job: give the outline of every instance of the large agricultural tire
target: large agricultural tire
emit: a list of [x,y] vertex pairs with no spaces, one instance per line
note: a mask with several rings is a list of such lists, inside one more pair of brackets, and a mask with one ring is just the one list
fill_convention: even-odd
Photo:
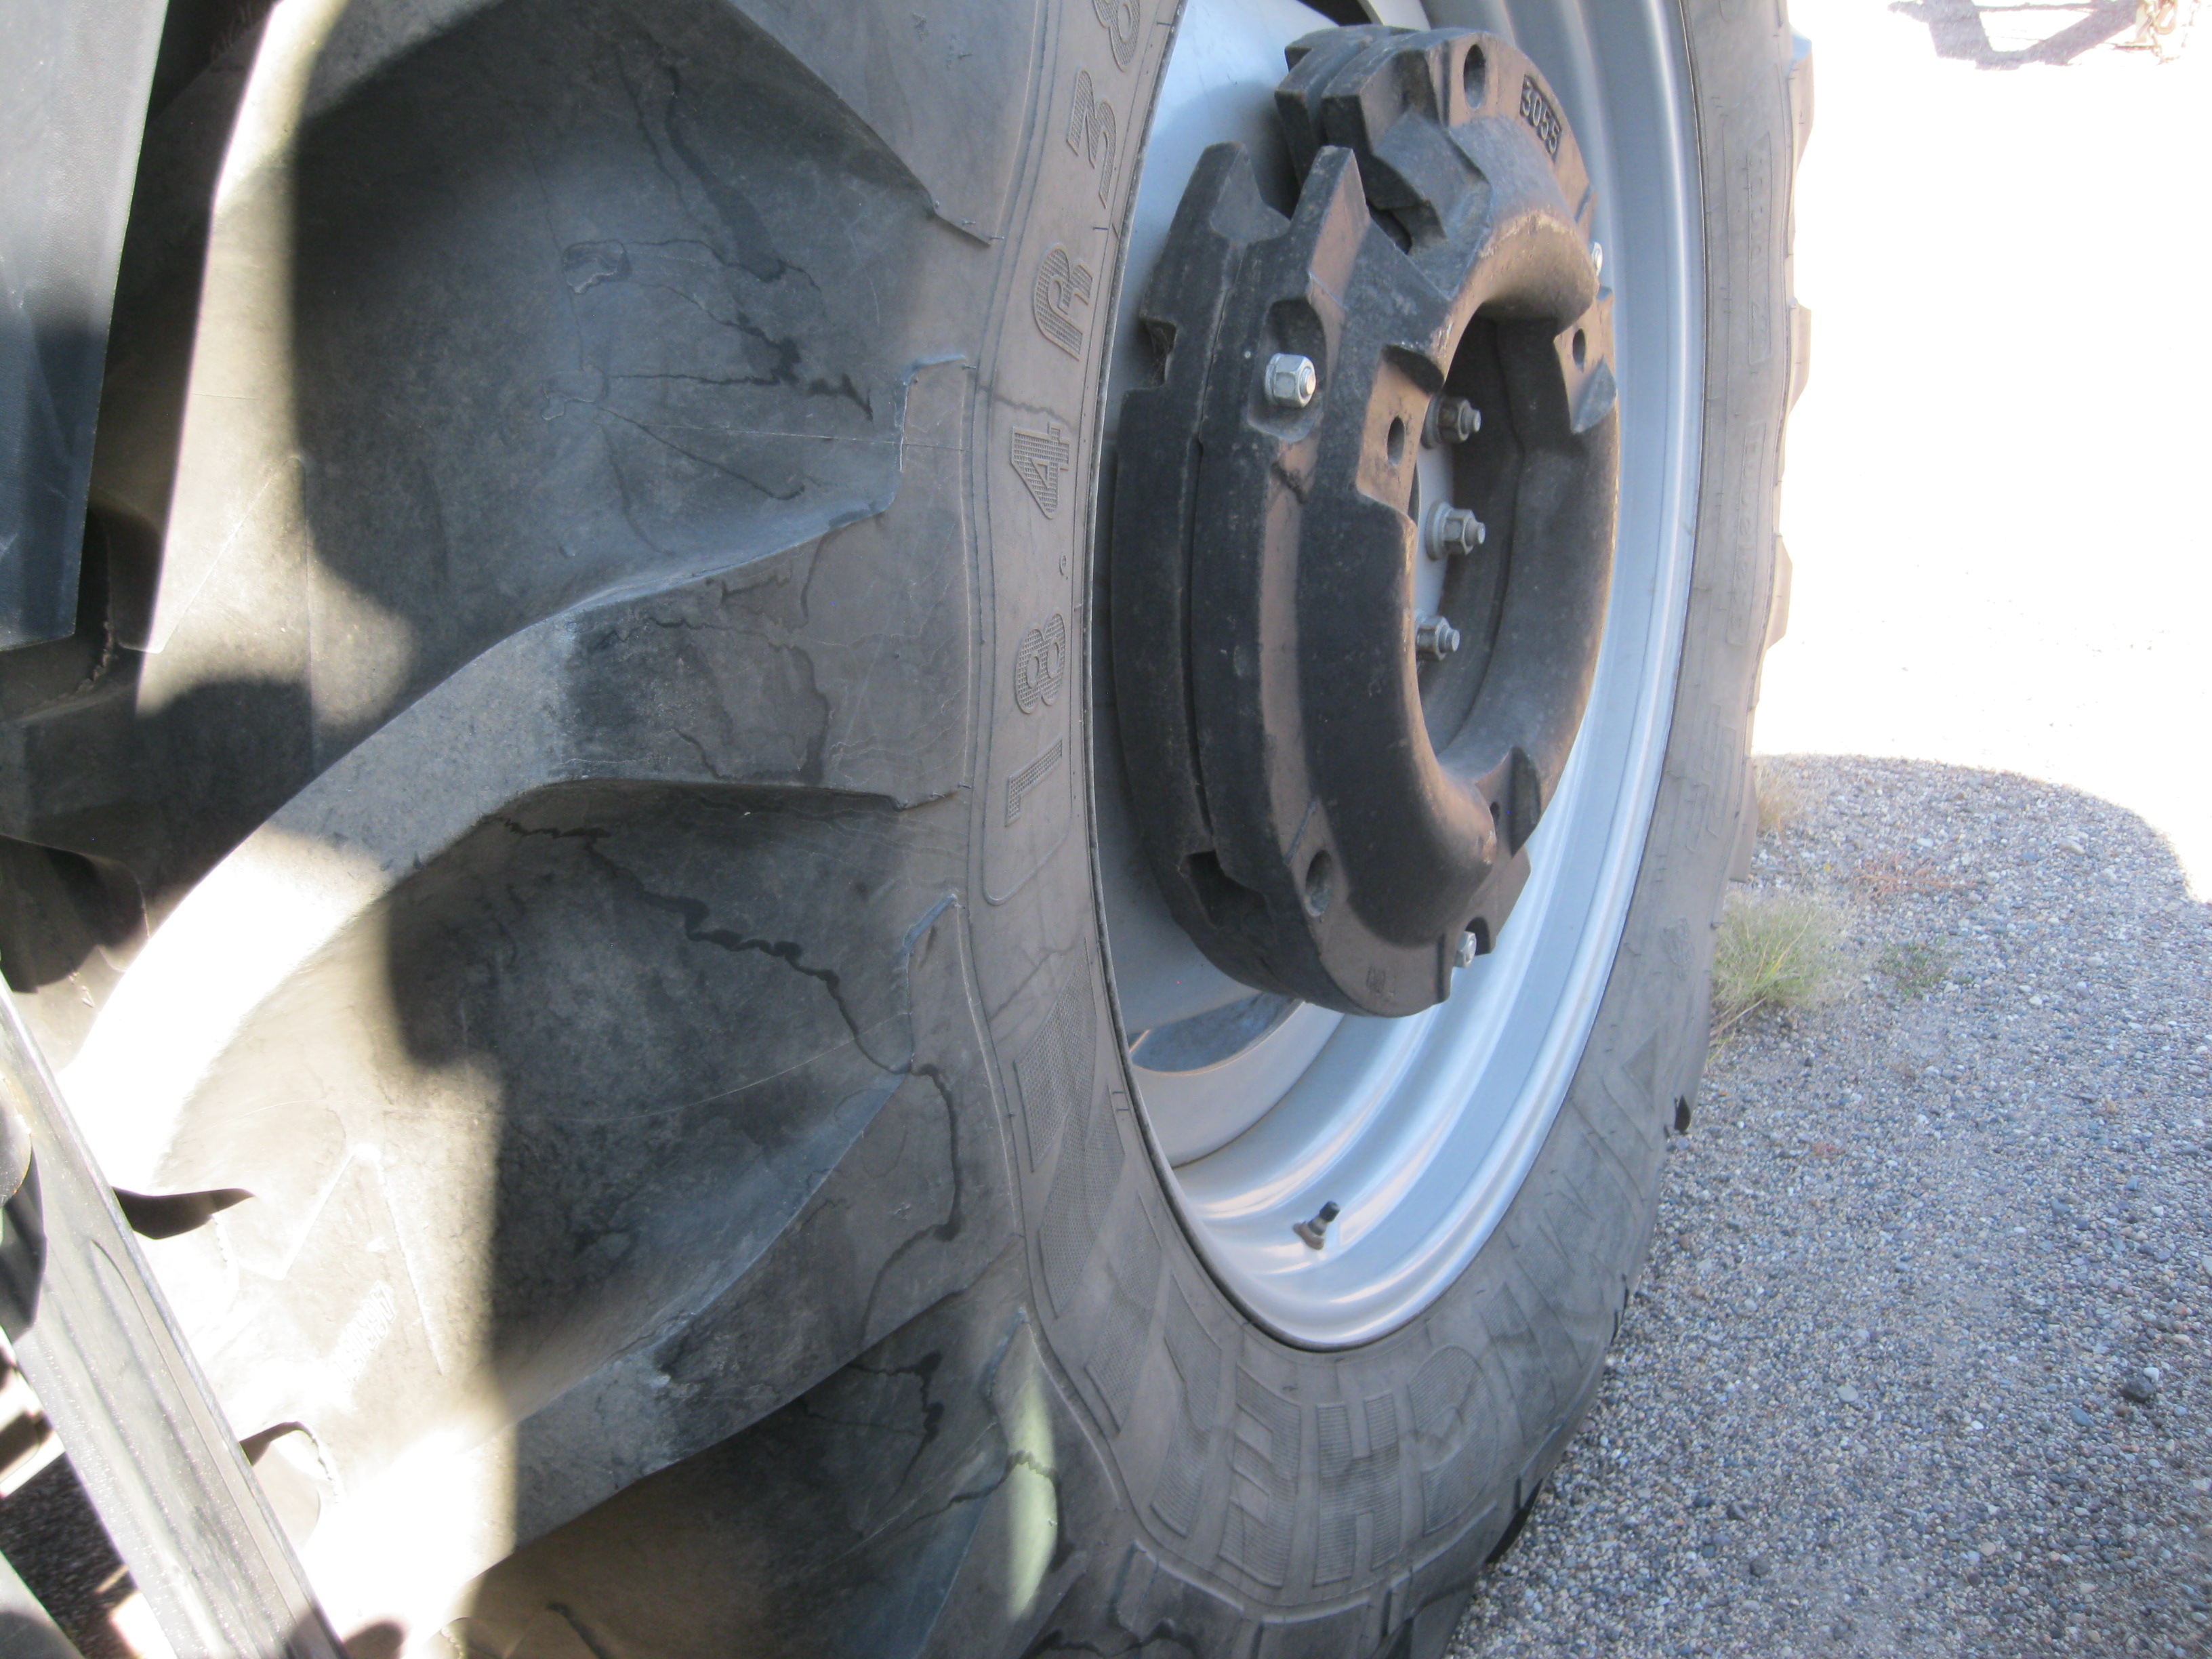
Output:
[[[1607,178],[1641,122],[1677,133],[1684,162],[1651,234],[1683,258],[1643,288],[1674,345],[1621,385],[1681,414],[1624,440],[1624,526],[1674,518],[1636,578],[1650,650],[1594,694],[1650,702],[1605,801],[1620,882],[1579,912],[1596,971],[1488,1212],[1431,1285],[1334,1325],[1255,1288],[1164,1158],[1116,985],[1104,556],[1117,325],[1146,133],[1177,22],[1168,0],[520,0],[413,5],[283,0],[253,28],[204,6],[207,66],[157,87],[110,355],[81,635],[0,659],[9,745],[8,968],[270,1499],[356,1653],[848,1655],[1441,1655],[1483,1563],[1509,1543],[1586,1407],[1650,1239],[1668,1133],[1686,1123],[1705,1050],[1711,933],[1747,814],[1747,750],[1761,654],[1781,623],[1774,518],[1784,417],[1805,352],[1787,282],[1790,183],[1811,93],[1778,0],[1665,0],[1634,15],[1660,74],[1606,79],[1632,52],[1569,5],[1436,0],[1433,21],[1517,37]],[[1632,224],[1612,246],[1627,341],[1638,246]]]

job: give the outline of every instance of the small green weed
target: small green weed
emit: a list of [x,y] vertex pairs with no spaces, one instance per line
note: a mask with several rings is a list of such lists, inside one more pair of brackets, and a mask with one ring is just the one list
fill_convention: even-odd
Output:
[[1730,893],[1717,936],[1713,972],[1714,1039],[1717,1040],[1759,1009],[1808,1007],[1833,998],[1844,987],[1850,967],[1841,945],[1842,916],[1834,905],[1802,895]]
[[1948,955],[1941,946],[1918,942],[1910,942],[1886,946],[1875,963],[1875,970],[1890,978],[1899,995],[1915,999],[1929,994],[1942,983],[1952,965]]

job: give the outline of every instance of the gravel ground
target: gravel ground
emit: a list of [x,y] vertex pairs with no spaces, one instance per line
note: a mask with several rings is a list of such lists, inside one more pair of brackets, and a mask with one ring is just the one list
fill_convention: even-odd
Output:
[[1594,1408],[1514,1549],[1477,1595],[1452,1656],[2208,1654],[2212,1645],[2212,907],[2190,898],[2169,848],[2139,819],[2103,800],[2018,777],[1911,762],[1793,757],[1765,763],[1770,795],[1795,811],[1761,840],[1752,889],[1820,894],[1838,905],[1852,964],[1847,996],[1802,1013],[1753,1015],[1713,1054],[1692,1130],[1676,1140],[1653,1255]]

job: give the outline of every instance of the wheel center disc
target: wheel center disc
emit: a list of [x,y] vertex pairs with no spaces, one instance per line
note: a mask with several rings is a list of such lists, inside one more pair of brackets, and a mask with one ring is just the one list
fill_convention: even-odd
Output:
[[[1462,1272],[1517,1193],[1566,1095],[1612,965],[1657,789],[1687,598],[1702,368],[1699,245],[1679,17],[1668,0],[1492,0],[1453,9],[1487,27],[1480,106],[1431,58],[1416,55],[1431,95],[1382,84],[1341,128],[1324,95],[1310,153],[1293,144],[1277,97],[1286,49],[1323,21],[1292,0],[1188,0],[1146,140],[1108,403],[1115,491],[1093,639],[1105,668],[1093,698],[1098,879],[1131,1085],[1185,1226],[1223,1285],[1263,1325],[1290,1341],[1326,1348],[1367,1342],[1414,1316]],[[1182,472],[1139,458],[1150,441],[1182,458],[1196,433],[1199,467],[1187,498],[1225,532],[1164,534],[1176,559],[1218,564],[1252,599],[1227,647],[1203,627],[1194,582],[1163,592],[1184,621],[1169,628],[1120,592],[1123,502],[1186,489]],[[1242,142],[1272,235],[1231,221],[1218,308],[1170,341],[1139,320],[1176,252],[1175,223],[1209,145]],[[1268,952],[1231,952],[1212,918],[1159,868],[1158,795],[1202,803],[1194,843],[1255,896]],[[1335,868],[1326,916],[1352,916],[1404,970],[1395,986],[1421,1012],[1383,1018],[1308,908],[1313,842],[1295,838],[1310,801]],[[1365,618],[1347,647],[1386,663],[1387,720],[1405,746],[1371,763],[1408,785],[1362,819],[1361,767],[1367,694],[1315,649],[1340,611]],[[1163,662],[1193,685],[1179,770],[1140,765],[1121,727],[1146,719],[1124,651],[1150,632]],[[1607,424],[1618,434],[1618,524],[1603,547],[1612,576],[1540,527],[1567,521],[1561,502],[1613,497],[1574,482],[1573,459]],[[1323,149],[1347,150],[1359,181],[1356,239],[1258,269],[1296,230]],[[1510,228],[1491,204],[1557,188],[1547,210],[1558,258],[1548,305],[1509,293]],[[1253,693],[1221,702],[1243,726],[1197,718],[1195,662],[1236,693],[1235,639],[1253,652]],[[1525,74],[1558,113],[1561,155],[1577,142],[1589,188],[1571,198],[1543,137],[1544,105],[1521,110]],[[1394,262],[1425,281],[1368,322],[1347,289]],[[1512,789],[1479,788],[1516,748],[1536,778],[1537,827],[1515,825]],[[1270,397],[1269,367],[1279,354],[1314,363],[1314,399],[1295,416]],[[1134,412],[1202,370],[1205,387],[1164,441]],[[1617,410],[1575,432],[1570,393],[1610,362]],[[1584,327],[1583,379],[1572,379],[1573,328],[1600,303],[1594,237],[1605,245],[1612,335]],[[1418,836],[1450,840],[1453,791],[1482,810],[1438,877]],[[1527,869],[1509,927],[1468,936],[1512,863]],[[1386,163],[1441,202],[1431,234],[1413,200],[1376,202]],[[1518,628],[1521,617],[1563,614],[1576,592],[1596,597],[1585,634]],[[1223,788],[1209,744],[1258,732],[1241,759],[1252,788]],[[1273,332],[1279,299],[1323,321],[1319,340]],[[1462,635],[1455,653],[1423,657],[1419,622],[1437,617]],[[1313,481],[1304,501],[1273,469],[1276,454],[1305,459]],[[1361,896],[1396,879],[1415,927]],[[1493,946],[1444,977],[1446,939]],[[1534,689],[1512,711],[1482,700],[1516,680]],[[1492,225],[1491,240],[1458,240],[1470,222]],[[1389,455],[1390,422],[1405,421],[1401,456]],[[1470,848],[1489,867],[1469,892]]]

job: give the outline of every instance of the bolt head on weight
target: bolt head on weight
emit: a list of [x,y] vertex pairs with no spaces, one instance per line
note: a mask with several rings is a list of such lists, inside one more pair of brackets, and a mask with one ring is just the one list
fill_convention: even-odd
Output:
[[1317,370],[1311,359],[1300,354],[1279,353],[1272,356],[1267,365],[1265,383],[1267,397],[1274,405],[1288,409],[1302,409],[1311,404],[1318,387]]
[[1438,614],[1417,617],[1415,626],[1415,647],[1417,656],[1424,660],[1440,661],[1455,652],[1461,642],[1460,632],[1445,618]]
[[1440,506],[1428,519],[1425,551],[1430,558],[1438,560],[1470,555],[1486,539],[1486,527],[1472,511]]

